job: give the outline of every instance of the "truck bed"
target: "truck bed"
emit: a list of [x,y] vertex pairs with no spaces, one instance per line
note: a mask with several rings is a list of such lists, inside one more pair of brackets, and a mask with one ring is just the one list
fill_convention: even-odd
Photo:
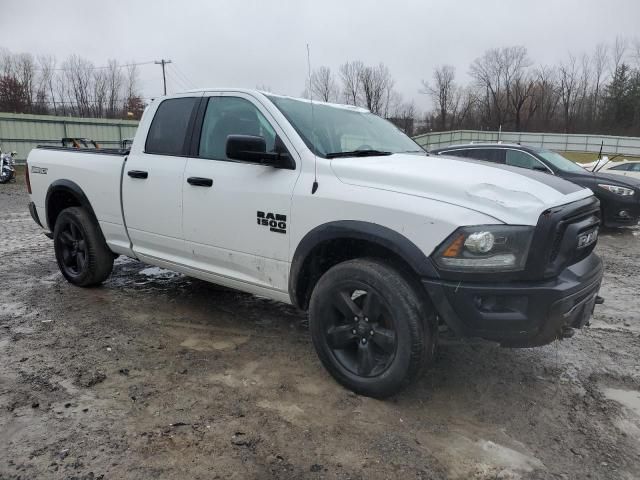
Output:
[[38,215],[46,229],[52,230],[54,226],[49,224],[46,209],[48,193],[52,186],[63,184],[65,188],[80,190],[91,206],[109,246],[114,251],[124,254],[130,253],[130,244],[124,224],[121,197],[122,172],[129,150],[121,149],[81,149],[58,146],[39,146],[30,152],[27,162],[32,190],[32,198]]

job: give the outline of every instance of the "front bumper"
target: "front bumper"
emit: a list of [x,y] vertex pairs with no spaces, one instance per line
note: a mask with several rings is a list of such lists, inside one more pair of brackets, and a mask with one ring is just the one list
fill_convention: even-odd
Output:
[[640,218],[640,201],[636,195],[629,197],[614,196],[611,193],[607,198],[601,200],[603,215],[603,224],[608,227],[612,227],[633,226],[637,225]]
[[453,331],[460,336],[477,337],[499,342],[502,346],[517,347],[529,347],[547,344],[560,337],[566,327],[579,328],[587,324],[591,316],[600,286],[603,272],[602,261],[594,252],[584,259],[566,268],[556,278],[535,282],[509,282],[505,283],[477,282],[458,282],[429,279],[423,279],[423,283],[439,314]]

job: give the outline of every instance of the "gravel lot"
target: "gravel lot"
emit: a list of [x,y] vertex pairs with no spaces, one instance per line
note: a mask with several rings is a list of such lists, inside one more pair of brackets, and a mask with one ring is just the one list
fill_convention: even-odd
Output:
[[640,479],[640,305],[638,282],[640,267],[640,229],[603,233],[597,249],[607,264],[602,293],[607,303],[598,307],[591,327],[566,340],[542,348],[510,350],[478,342],[450,342],[441,344],[435,365],[411,388],[388,402],[359,397],[339,387],[319,365],[308,334],[305,315],[288,306],[221,288],[120,257],[111,278],[99,289],[79,289],[68,284],[57,271],[51,241],[40,233],[26,211],[28,198],[20,179],[17,184],[0,185],[0,277],[3,296],[0,302],[0,470],[1,479],[190,478],[290,478],[627,479]]

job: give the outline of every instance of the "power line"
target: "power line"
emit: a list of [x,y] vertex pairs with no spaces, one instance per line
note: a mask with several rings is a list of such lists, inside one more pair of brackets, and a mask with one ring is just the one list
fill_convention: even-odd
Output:
[[[115,67],[119,69],[129,67],[143,65],[153,64],[153,61],[146,62],[142,62],[126,64],[116,65]],[[83,68],[83,70],[94,70],[107,69],[114,68],[111,66],[99,66],[95,67]],[[76,67],[67,67],[65,68],[55,68],[49,71],[63,71],[76,70]],[[43,71],[47,69],[41,68],[35,68],[34,71]]]
[[166,73],[170,80],[180,89],[184,90],[188,90],[190,88],[184,84],[186,83],[178,77],[175,72],[170,69],[167,69]]
[[177,74],[178,74],[185,80],[188,85],[190,85],[190,88],[195,88],[196,86],[194,82],[190,80],[190,78],[179,68],[177,64],[173,65],[175,69]]
[[170,64],[173,62],[170,60],[161,59],[160,61],[154,61],[155,64],[159,64],[162,66],[163,82],[163,86],[164,94],[166,97],[167,92],[166,85],[165,64]]

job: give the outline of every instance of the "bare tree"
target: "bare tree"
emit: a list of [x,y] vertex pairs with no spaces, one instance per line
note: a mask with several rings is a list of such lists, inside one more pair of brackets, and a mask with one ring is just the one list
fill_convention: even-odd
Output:
[[612,47],[611,62],[612,60],[611,67],[612,74],[618,70],[626,55],[628,47],[629,46],[628,41],[625,37],[618,35],[616,37]]
[[329,67],[322,66],[312,72],[310,80],[311,81],[310,90],[314,98],[318,99],[325,102],[330,102],[337,101],[339,93],[338,92],[338,88],[334,77]]
[[433,85],[422,79],[423,90],[421,91],[428,94],[432,99],[439,113],[438,118],[439,128],[446,131],[449,118],[452,113],[453,108],[456,101],[456,94],[457,86],[454,81],[455,77],[455,70],[453,66],[448,65],[444,65],[436,68],[433,74]]
[[579,88],[579,75],[576,58],[570,54],[568,60],[560,64],[559,71],[559,78],[560,82],[559,86],[560,98],[563,114],[563,128],[565,133],[569,133],[572,129]]
[[534,100],[531,104],[535,105],[537,117],[539,118],[539,128],[547,128],[551,126],[556,113],[560,97],[558,85],[558,75],[557,71],[554,67],[542,66],[535,70],[535,84],[533,94]]
[[372,113],[383,116],[387,116],[394,83],[389,70],[383,63],[375,67],[364,67],[361,75],[362,95],[363,103]]
[[85,117],[90,117],[92,112],[91,105],[92,76],[93,67],[92,63],[76,55],[72,55],[62,63],[63,74],[60,80],[62,83],[61,88],[73,113]]
[[123,89],[124,83],[124,77],[116,60],[110,60],[105,71],[106,94],[105,103],[105,115],[109,118],[116,118],[119,114],[121,112],[124,95]]
[[484,55],[473,62],[470,68],[470,74],[474,79],[478,87],[483,92],[483,120],[496,129],[504,123],[506,114],[507,107],[506,96],[503,82],[504,68],[500,49],[492,49],[487,51]]
[[601,43],[596,46],[592,61],[594,69],[594,81],[593,104],[593,118],[595,119],[599,115],[601,86],[604,78],[604,74],[608,60],[608,48],[606,44]]
[[108,81],[106,73],[103,69],[98,69],[93,71],[92,86],[93,95],[91,101],[91,107],[92,115],[99,118],[105,116],[107,97],[108,99]]
[[393,106],[391,121],[399,128],[403,130],[406,134],[411,136],[414,135],[414,125],[417,114],[417,109],[413,101],[407,102],[401,102],[401,98],[397,93],[397,98],[400,102]]
[[342,85],[342,91],[345,103],[352,105],[358,105],[361,93],[362,74],[365,67],[362,61],[352,61],[343,64],[340,66],[339,71],[340,78]]
[[640,69],[640,37],[635,37],[632,43],[632,57],[633,57],[636,68]]

